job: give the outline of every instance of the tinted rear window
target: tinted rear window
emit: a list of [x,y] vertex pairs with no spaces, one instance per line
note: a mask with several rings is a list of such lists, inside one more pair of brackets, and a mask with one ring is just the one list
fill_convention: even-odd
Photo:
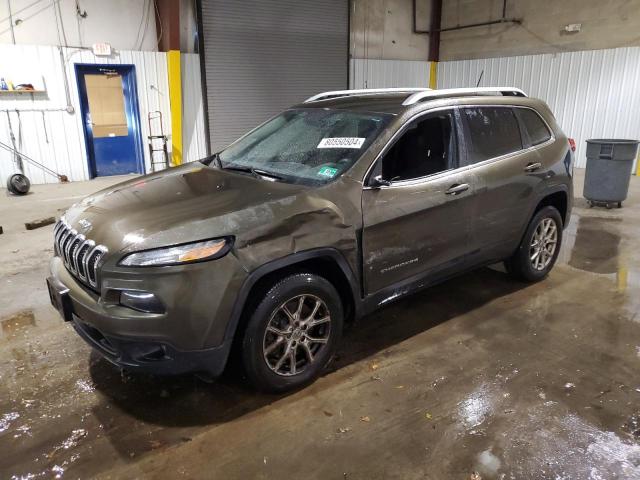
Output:
[[508,107],[475,107],[462,109],[462,114],[467,124],[468,136],[467,140],[468,156],[468,162],[472,164],[513,152],[523,148],[519,127],[516,118],[512,109]]
[[537,145],[548,141],[551,137],[549,130],[543,121],[537,113],[531,109],[519,108],[518,110],[518,114],[528,134],[531,145]]

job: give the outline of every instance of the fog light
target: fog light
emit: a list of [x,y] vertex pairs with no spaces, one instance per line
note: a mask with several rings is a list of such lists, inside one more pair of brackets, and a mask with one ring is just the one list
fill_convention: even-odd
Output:
[[160,300],[152,293],[141,291],[134,291],[124,290],[120,292],[120,299],[119,303],[123,306],[139,311],[147,313],[164,313],[164,306]]

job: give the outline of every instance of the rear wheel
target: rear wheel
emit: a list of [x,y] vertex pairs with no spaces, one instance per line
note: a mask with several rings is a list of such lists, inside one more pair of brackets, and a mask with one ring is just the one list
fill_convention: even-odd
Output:
[[268,290],[250,317],[243,339],[242,348],[243,365],[251,383],[260,390],[274,392],[281,392],[301,387],[315,380],[321,373],[333,355],[341,337],[343,321],[343,310],[339,296],[332,284],[320,276],[309,273],[301,273],[286,277]]
[[538,211],[533,217],[518,248],[511,258],[505,261],[505,265],[509,273],[521,280],[532,282],[538,281],[546,277],[555,264],[560,249],[562,237],[562,219],[557,209],[552,206],[547,206]]

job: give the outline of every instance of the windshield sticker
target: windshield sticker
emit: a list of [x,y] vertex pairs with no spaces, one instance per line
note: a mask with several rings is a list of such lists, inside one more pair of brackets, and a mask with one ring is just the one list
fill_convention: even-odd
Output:
[[321,167],[317,174],[318,176],[329,177],[327,178],[332,178],[337,174],[337,170],[336,168],[328,167],[324,166],[326,167]]
[[329,138],[323,138],[320,142],[317,147],[318,149],[325,148],[343,148],[360,149],[365,141],[365,138],[357,137],[331,137]]

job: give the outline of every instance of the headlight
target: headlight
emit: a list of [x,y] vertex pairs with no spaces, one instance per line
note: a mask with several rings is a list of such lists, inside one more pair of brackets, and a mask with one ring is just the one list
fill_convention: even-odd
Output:
[[163,266],[184,264],[216,259],[222,257],[228,252],[232,245],[232,238],[223,238],[196,242],[186,244],[160,248],[132,253],[125,256],[119,263],[119,265],[126,266],[136,266],[140,267],[149,266]]

